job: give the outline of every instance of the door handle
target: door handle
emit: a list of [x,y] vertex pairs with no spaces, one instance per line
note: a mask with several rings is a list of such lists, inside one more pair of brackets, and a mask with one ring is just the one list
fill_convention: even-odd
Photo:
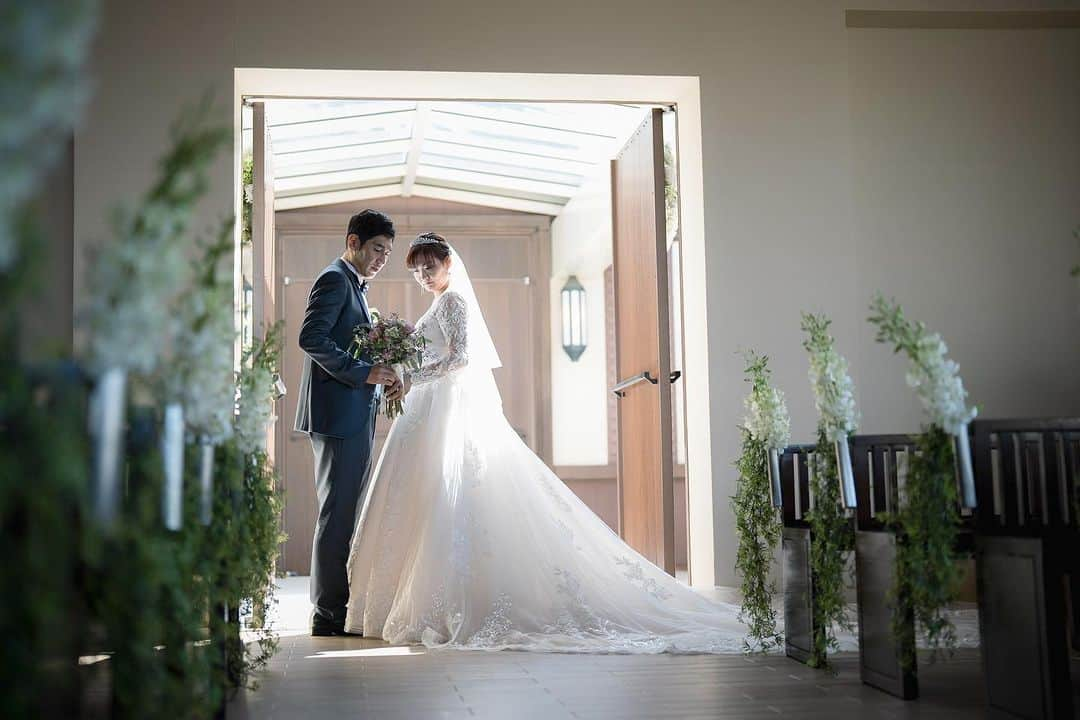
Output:
[[648,370],[618,383],[612,390],[615,395],[620,398],[625,396],[625,389],[642,382],[648,382],[654,385],[658,383],[658,379],[651,376]]
[[682,371],[676,370],[671,372],[669,381],[671,385],[673,384],[682,377]]

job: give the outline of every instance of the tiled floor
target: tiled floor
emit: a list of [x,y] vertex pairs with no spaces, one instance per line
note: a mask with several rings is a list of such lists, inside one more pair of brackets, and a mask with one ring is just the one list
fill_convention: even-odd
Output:
[[946,665],[925,668],[921,674],[923,698],[916,702],[904,702],[860,684],[855,656],[847,655],[838,660],[838,675],[815,671],[783,657],[562,655],[507,652],[426,651],[419,648],[395,648],[361,638],[315,638],[299,635],[283,638],[280,650],[263,676],[261,689],[238,698],[229,709],[229,718],[384,718],[388,720],[431,718],[503,718],[521,720],[648,718],[769,718],[779,716],[810,718],[975,718],[984,716],[977,655],[969,650]]
[[493,653],[394,647],[364,638],[312,638],[303,631],[306,578],[285,582],[278,609],[278,626],[283,634],[280,649],[260,678],[261,689],[238,696],[229,709],[229,718],[283,719],[288,718],[384,718],[388,720],[434,718],[580,719],[653,718],[769,718],[779,716],[807,718],[976,718],[984,715],[978,651],[964,649],[950,662],[920,668],[921,700],[905,702],[860,684],[856,655],[846,654],[837,658],[837,675],[811,669],[783,657],[570,655],[508,652]]

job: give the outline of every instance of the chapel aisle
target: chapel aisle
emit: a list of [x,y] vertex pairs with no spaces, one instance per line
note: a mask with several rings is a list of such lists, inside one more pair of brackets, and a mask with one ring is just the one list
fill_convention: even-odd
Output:
[[282,581],[278,609],[279,626],[283,634],[279,651],[259,678],[260,690],[242,695],[230,705],[228,718],[307,719],[376,718],[390,720],[437,718],[502,718],[520,720],[667,718],[907,718],[981,718],[984,714],[978,651],[964,649],[947,664],[923,664],[920,679],[922,693],[919,702],[905,702],[860,683],[857,656],[846,652],[835,657],[837,676],[812,669],[781,656],[636,656],[428,651],[422,648],[394,647],[363,638],[311,638],[301,628],[306,577]]

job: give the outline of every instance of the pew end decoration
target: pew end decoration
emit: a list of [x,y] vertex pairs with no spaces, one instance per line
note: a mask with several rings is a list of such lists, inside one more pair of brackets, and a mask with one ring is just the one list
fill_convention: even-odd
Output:
[[859,424],[854,395],[854,386],[849,374],[846,360],[836,352],[833,338],[828,332],[831,321],[823,315],[803,313],[801,328],[806,335],[803,345],[809,356],[809,376],[818,414],[817,447],[811,458],[813,465],[810,488],[814,501],[808,517],[813,536],[811,547],[811,564],[815,598],[813,652],[808,664],[814,667],[829,667],[828,654],[837,650],[836,628],[852,630],[846,613],[845,588],[851,581],[846,575],[846,557],[854,548],[853,532],[847,509],[855,506],[855,491],[848,440]]
[[779,464],[771,462],[788,443],[790,436],[790,423],[783,392],[771,386],[768,358],[752,352],[745,353],[745,379],[752,387],[744,402],[746,414],[742,428],[742,452],[735,465],[739,473],[736,492],[731,501],[739,540],[735,570],[741,575],[742,606],[739,618],[749,626],[748,637],[743,641],[746,652],[766,652],[779,646],[782,641],[772,600],[776,592],[775,582],[769,580],[771,565],[781,534],[781,524],[777,508],[780,502]]
[[[899,641],[909,631],[906,618],[911,617],[924,629],[928,647],[933,651],[932,660],[954,651],[958,637],[946,610],[956,596],[961,574],[954,542],[960,523],[959,507],[962,496],[966,507],[974,507],[975,495],[968,439],[968,425],[978,412],[966,404],[967,396],[956,363],[946,357],[947,347],[939,334],[929,332],[923,323],[908,320],[899,304],[878,294],[872,302],[869,322],[877,327],[877,342],[894,346],[894,352],[905,354],[910,363],[906,384],[917,392],[928,422],[918,439],[905,486],[904,498],[891,520],[898,530],[896,584],[891,595],[894,602],[893,632]],[[904,666],[912,667],[915,661],[913,644],[908,643]]]

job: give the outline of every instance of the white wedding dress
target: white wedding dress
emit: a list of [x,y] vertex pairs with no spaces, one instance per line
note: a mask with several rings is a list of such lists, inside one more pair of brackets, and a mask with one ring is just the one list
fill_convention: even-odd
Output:
[[[650,563],[621,540],[524,444],[505,418],[490,368],[499,363],[466,276],[461,292],[452,288],[438,297],[416,326],[429,342],[402,414],[393,424],[363,501],[349,557],[350,596],[345,629],[394,643],[465,649],[642,653],[676,652],[741,653],[747,628],[737,619],[738,606],[710,602]],[[465,272],[458,258],[452,272]]]

